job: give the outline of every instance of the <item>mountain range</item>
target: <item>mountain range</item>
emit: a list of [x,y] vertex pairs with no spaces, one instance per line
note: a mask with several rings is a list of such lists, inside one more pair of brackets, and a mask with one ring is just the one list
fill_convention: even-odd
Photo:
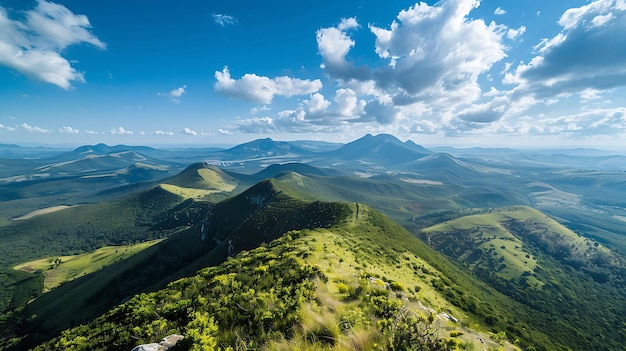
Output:
[[151,344],[173,333],[185,336],[176,349],[214,348],[311,349],[416,349],[419,343],[407,335],[427,335],[431,349],[493,349],[586,350],[622,349],[626,338],[626,242],[626,174],[622,156],[598,151],[545,152],[502,149],[430,149],[383,134],[367,136],[344,145],[307,141],[289,142],[260,139],[227,149],[161,150],[147,147],[94,145],[70,150],[7,152],[20,146],[0,146],[0,270],[1,350],[48,349],[129,350],[140,344]]

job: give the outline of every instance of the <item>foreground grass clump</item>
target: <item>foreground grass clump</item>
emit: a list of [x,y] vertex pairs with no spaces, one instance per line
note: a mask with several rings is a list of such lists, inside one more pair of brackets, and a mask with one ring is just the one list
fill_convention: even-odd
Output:
[[165,289],[155,293],[138,295],[87,325],[80,326],[66,331],[58,338],[37,348],[41,350],[118,350],[131,349],[138,344],[153,342],[173,333],[185,335],[181,348],[191,350],[212,349],[219,345],[229,345],[236,348],[255,348],[274,338],[293,335],[293,326],[299,324],[300,318],[299,309],[304,302],[313,301],[315,294],[315,278],[323,275],[313,267],[308,265],[287,245],[282,245],[278,245],[268,248],[263,247],[243,253],[219,266],[205,269],[194,277],[182,279],[172,283]]

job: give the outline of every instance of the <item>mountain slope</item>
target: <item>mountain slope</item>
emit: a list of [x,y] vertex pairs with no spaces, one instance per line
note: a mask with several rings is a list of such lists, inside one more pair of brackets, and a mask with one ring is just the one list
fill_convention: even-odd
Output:
[[[512,350],[516,347],[486,333],[469,329],[458,323],[461,318],[470,324],[473,318],[447,301],[446,285],[452,288],[452,277],[458,278],[460,289],[468,287],[466,298],[481,298],[494,293],[487,288],[479,290],[461,278],[463,273],[448,265],[450,277],[446,277],[427,261],[433,253],[407,232],[365,205],[336,205],[348,210],[330,227],[291,231],[266,245],[246,251],[218,266],[204,269],[194,276],[176,281],[156,293],[138,295],[88,324],[68,330],[55,339],[39,346],[39,350],[69,349],[80,346],[84,350],[114,349],[129,350],[137,345],[153,342],[173,333],[185,336],[179,347],[183,350],[205,347],[212,348],[298,349],[307,350],[326,348],[337,350],[364,349],[396,349],[430,345],[430,350],[445,350],[447,345],[455,345],[465,348],[486,346]],[[424,304],[430,305],[447,313],[430,310]]]
[[335,151],[328,152],[328,157],[334,157],[347,160],[356,160],[375,163],[377,166],[395,164],[401,163],[420,158],[430,154],[431,152],[416,144],[411,141],[403,142],[391,135],[385,134],[375,135],[368,134],[359,139],[349,143]]
[[620,325],[626,306],[626,295],[624,291],[626,258],[605,247],[566,228],[539,211],[528,207],[512,207],[500,209],[494,209],[447,221],[421,230],[417,235],[448,256],[457,260],[470,269],[475,275],[510,297],[525,304],[530,308],[554,317],[551,324],[546,325],[545,330],[561,343],[576,349],[592,350],[619,349],[626,330],[615,326]]
[[[258,247],[263,242],[267,243],[290,230],[334,225],[345,210],[338,204],[302,201],[297,197],[299,192],[290,190],[288,186],[269,180],[258,184],[240,195],[215,205],[209,203],[187,200],[169,210],[163,211],[154,217],[136,217],[135,221],[143,225],[149,225],[157,233],[164,231],[174,232],[169,238],[127,259],[120,261],[101,270],[64,284],[41,296],[27,306],[24,316],[29,320],[23,320],[21,328],[30,334],[17,348],[22,348],[34,341],[44,339],[76,323],[84,323],[133,294],[144,289],[161,288],[174,279],[195,274],[196,269],[220,263],[228,256],[245,249]],[[136,195],[142,207],[157,207],[163,200],[176,197],[159,186],[149,191]]]
[[222,152],[225,154],[240,158],[250,158],[269,157],[291,154],[304,155],[309,154],[312,152],[294,145],[288,142],[280,141],[275,141],[270,138],[266,138],[264,139],[259,139],[246,143],[238,145]]
[[269,178],[273,178],[281,173],[286,172],[294,172],[303,175],[330,176],[338,175],[339,172],[329,169],[325,169],[314,167],[310,165],[302,163],[287,163],[283,164],[274,164],[269,166],[263,170],[253,175],[260,180]]

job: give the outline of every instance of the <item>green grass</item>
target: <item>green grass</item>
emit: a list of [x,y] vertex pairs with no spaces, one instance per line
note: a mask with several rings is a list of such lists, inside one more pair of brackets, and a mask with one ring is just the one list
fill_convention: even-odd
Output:
[[166,181],[169,184],[185,188],[192,188],[208,190],[212,190],[215,192],[231,192],[240,185],[240,181],[218,168],[197,163],[188,167],[182,172]]
[[[537,263],[528,247],[522,240],[511,233],[501,223],[510,220],[521,220],[532,217],[546,217],[537,211],[527,207],[520,206],[499,210],[493,210],[488,213],[465,216],[423,229],[421,235],[431,242],[436,247],[443,248],[447,253],[464,262],[472,269],[480,267],[488,270],[507,280],[520,278],[523,274],[530,275],[529,284],[536,286],[542,285],[532,275]],[[567,230],[556,223],[550,222],[550,229],[561,232]]]
[[482,266],[507,280],[518,279],[523,275],[530,275],[528,283],[536,287],[544,284],[536,280],[534,272],[538,265],[532,249],[534,246],[545,247],[556,254],[565,247],[571,252],[567,260],[581,262],[589,261],[594,257],[606,256],[618,260],[609,249],[575,233],[539,211],[525,206],[489,210],[485,213],[466,216],[422,229],[420,236],[430,241],[436,247],[465,263],[472,269]]
[[168,184],[162,184],[158,186],[164,190],[169,192],[173,194],[185,198],[202,199],[212,194],[220,192],[219,190],[191,188],[182,187],[174,185]]
[[[624,334],[624,330],[617,330],[611,321],[621,318],[620,309],[626,305],[623,270],[626,260],[603,245],[593,240],[582,236],[565,227],[538,210],[519,206],[487,210],[482,213],[459,217],[421,230],[417,233],[423,240],[469,269],[478,277],[506,295],[524,303],[531,309],[552,316],[550,324],[534,320],[527,323],[534,323],[561,344],[574,348],[592,349],[615,348]],[[573,333],[581,337],[572,337]]]
[[99,270],[113,263],[127,258],[161,241],[162,240],[154,240],[134,245],[118,246],[107,246],[88,253],[77,255],[53,257],[41,259],[20,264],[14,267],[14,269],[32,273],[41,273],[45,276],[44,285],[44,292],[48,291],[66,282]]
[[[452,338],[465,348],[491,347],[509,351],[520,350],[508,342],[495,340],[486,330],[476,330],[476,319],[448,301],[445,290],[439,290],[431,284],[433,280],[451,284],[440,271],[427,262],[428,252],[422,258],[424,247],[409,233],[370,208],[360,205],[351,204],[341,223],[325,228],[294,230],[270,243],[241,253],[218,266],[201,270],[198,275],[173,282],[158,292],[138,296],[100,317],[90,324],[68,330],[51,342],[38,346],[40,350],[70,349],[82,340],[89,340],[84,349],[110,348],[129,349],[140,343],[154,342],[169,333],[180,333],[186,336],[186,347],[200,346],[200,342],[242,349],[279,350],[293,349],[320,350],[389,349],[389,331],[381,326],[395,324],[397,313],[409,313],[425,317],[435,312],[431,327],[442,341],[453,343]],[[444,316],[443,311],[460,319],[463,323],[452,323]],[[387,290],[385,282],[393,283],[395,291]],[[378,283],[372,283],[369,278],[375,276]],[[201,338],[197,330],[204,331]]]
[[[316,299],[308,311],[299,311],[305,318],[296,330],[274,339],[271,349],[284,349],[294,335],[302,338],[302,349],[319,349],[310,340],[329,337],[340,340],[331,347],[338,350],[351,349],[347,345],[370,345],[379,341],[382,336],[353,314],[362,309],[363,292],[393,286],[395,290],[388,293],[414,311],[428,312],[427,307],[461,319],[461,325],[451,324],[440,316],[442,335],[460,329],[464,335],[456,336],[470,347],[481,348],[478,337],[493,343],[489,347],[496,348],[499,337],[489,338],[490,333],[519,339],[522,345],[534,345],[543,350],[562,350],[580,345],[589,350],[601,345],[614,347],[619,337],[609,333],[621,307],[608,312],[606,301],[623,301],[615,289],[595,284],[588,276],[572,272],[570,259],[585,258],[596,266],[583,266],[587,269],[619,267],[620,261],[605,248],[563,227],[542,213],[524,206],[487,210],[458,210],[444,215],[447,220],[420,233],[425,242],[430,235],[432,246],[463,263],[454,263],[375,210],[364,205],[320,202],[316,196],[353,199],[361,197],[402,218],[425,210],[419,207],[432,190],[439,195],[434,201],[445,203],[444,209],[460,206],[452,195],[443,197],[437,187],[403,183],[399,185],[384,179],[367,179],[355,184],[353,179],[313,177],[284,172],[278,180],[267,180],[228,200],[205,207],[193,207],[201,202],[190,200],[159,187],[124,200],[128,204],[141,204],[143,210],[131,213],[103,212],[117,215],[109,223],[123,230],[130,223],[154,223],[145,208],[164,210],[163,202],[178,204],[174,209],[156,213],[175,217],[186,212],[197,212],[193,220],[181,219],[180,235],[97,272],[64,284],[33,302],[27,312],[38,316],[30,321],[34,329],[48,331],[86,321],[126,296],[109,289],[122,282],[137,281],[140,286],[143,271],[162,272],[174,262],[184,267],[164,274],[158,281],[152,281],[149,290],[163,288],[165,283],[187,275],[183,282],[202,280],[193,273],[204,266],[218,264],[226,259],[227,243],[231,240],[235,253],[243,250],[242,260],[230,259],[218,269],[237,278],[246,266],[244,279],[259,279],[272,264],[294,254],[307,264],[319,267],[329,281],[316,282]],[[217,244],[189,258],[179,254],[197,249],[200,220],[205,223],[208,234]],[[287,245],[257,268],[248,255],[259,255],[270,247]],[[168,288],[159,294],[172,294],[174,304],[185,304],[196,291],[174,292]],[[335,328],[343,317],[364,324],[346,333]],[[243,298],[234,311],[253,311],[248,299]],[[60,213],[33,219],[59,220]],[[601,340],[592,333],[595,328],[609,337]],[[570,250],[571,256],[560,257],[565,246]],[[102,207],[79,206],[94,212]],[[605,271],[592,271],[601,278]],[[76,213],[77,208],[60,211]],[[231,332],[226,340],[238,337]],[[477,280],[469,271],[485,280]],[[202,294],[213,290],[207,287]],[[196,172],[195,179],[203,178]]]

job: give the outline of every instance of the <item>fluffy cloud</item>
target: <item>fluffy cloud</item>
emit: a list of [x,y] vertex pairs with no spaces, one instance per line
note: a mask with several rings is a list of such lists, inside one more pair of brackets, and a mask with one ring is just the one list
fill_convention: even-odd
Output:
[[184,85],[180,87],[172,90],[166,93],[159,92],[157,95],[160,96],[168,97],[171,101],[177,104],[181,103],[180,102],[180,99],[186,92],[187,85]]
[[69,126],[65,126],[59,129],[60,134],[61,133],[68,134],[78,134],[81,132],[77,129],[75,129]]
[[[229,96],[269,104],[274,96],[309,95],[294,106],[264,117],[258,116],[267,106],[249,111],[257,117],[238,119],[228,127],[220,130],[222,134],[247,133],[349,132],[358,123],[362,130],[369,129],[449,136],[495,134],[517,135],[562,133],[569,135],[625,133],[624,109],[608,108],[576,113],[573,106],[567,106],[571,114],[565,116],[545,111],[546,115],[530,115],[539,110],[539,101],[546,106],[557,106],[563,96],[572,97],[572,101],[590,102],[595,107],[613,105],[599,99],[607,92],[626,85],[626,31],[626,2],[622,0],[598,0],[581,7],[567,10],[559,20],[561,31],[555,37],[543,40],[535,48],[534,58],[529,62],[504,61],[511,46],[522,45],[526,27],[511,28],[494,22],[487,23],[470,15],[479,5],[479,0],[441,0],[433,6],[420,2],[398,13],[396,20],[387,26],[359,24],[356,18],[344,18],[335,26],[320,29],[315,33],[323,71],[336,88],[334,96],[320,89],[286,94],[275,86],[276,79],[249,74],[237,80],[231,78],[227,69],[216,73],[216,89]],[[351,54],[357,54],[356,32],[364,27],[375,35],[370,53],[376,57],[358,61],[368,65],[357,64]],[[494,14],[503,16],[507,12],[498,7]],[[367,46],[359,41],[358,48]]]
[[339,116],[346,117],[356,117],[362,115],[366,104],[365,100],[359,100],[357,93],[354,90],[346,88],[342,88],[337,90],[335,95],[334,100],[336,104],[336,112]]
[[474,123],[489,123],[500,120],[506,111],[509,105],[508,99],[500,97],[498,97],[487,103],[473,105],[460,111],[457,117],[461,120]]
[[320,93],[311,94],[309,99],[303,100],[298,108],[279,111],[274,118],[268,116],[240,119],[226,128],[221,130],[219,134],[250,133],[297,133],[318,132],[322,133],[344,131],[348,129],[348,120],[355,120],[363,115],[366,102],[357,98],[357,94],[353,90],[341,88],[337,91],[332,101],[327,99]]
[[502,9],[501,7],[497,7],[494,12],[495,15],[503,15],[507,13],[506,10]]
[[229,129],[226,133],[222,132],[222,134],[233,133],[229,130],[231,130],[242,133],[267,134],[275,133],[279,131],[274,123],[274,119],[267,117],[263,117],[259,118],[255,117],[256,118],[245,119],[236,121],[234,125],[229,127]]
[[90,25],[87,16],[74,14],[64,6],[42,0],[38,0],[35,8],[26,12],[23,21],[9,19],[8,10],[0,6],[0,65],[4,65],[35,79],[56,85],[64,89],[70,89],[72,81],[84,82],[84,75],[72,67],[69,60],[60,55],[65,48],[73,44],[87,43],[102,49],[106,49],[106,44],[101,41],[89,31]]
[[270,111],[272,109],[268,106],[264,105],[265,106],[260,106],[254,107],[250,109],[250,114],[253,115],[257,114],[257,113],[266,111]]
[[[350,55],[356,44],[353,33],[364,28],[355,17],[343,18],[336,26],[321,28],[316,32],[317,49],[322,61],[320,66],[337,87],[334,98],[328,100],[322,94],[320,81],[299,80],[286,77],[270,78],[247,73],[240,79],[233,79],[227,68],[216,74],[215,90],[228,96],[267,104],[271,103],[274,96],[292,96],[309,94],[309,98],[300,101],[299,106],[278,112],[272,117],[257,117],[238,120],[226,130],[233,132],[290,132],[330,130],[344,130],[351,124],[377,125],[383,129],[402,125],[402,130],[432,132],[438,127],[454,128],[451,123],[470,124],[475,128],[500,120],[510,105],[506,92],[494,90],[483,92],[478,80],[492,75],[491,68],[506,57],[504,40],[516,40],[527,30],[524,26],[514,29],[494,23],[487,24],[481,19],[470,19],[470,12],[479,6],[479,0],[443,0],[432,6],[421,2],[399,12],[396,19],[386,27],[370,24],[365,27],[375,35],[371,53],[376,55],[377,59],[366,61],[369,65],[357,65]],[[259,114],[260,108],[251,109],[251,115]],[[281,79],[290,84],[278,84]]]
[[221,26],[224,27],[227,25],[233,25],[237,23],[238,22],[236,18],[230,15],[220,14],[212,14],[213,18],[216,23]]
[[437,101],[448,103],[457,101],[453,96],[462,95],[466,97],[463,102],[470,102],[479,97],[480,89],[477,80],[480,75],[490,70],[491,66],[505,57],[505,47],[502,41],[504,27],[492,23],[488,25],[481,20],[468,20],[467,15],[480,4],[474,0],[443,1],[437,6],[430,6],[425,3],[419,3],[399,13],[397,17],[398,22],[394,21],[388,29],[369,26],[376,37],[376,51],[380,57],[389,61],[389,65],[377,73],[378,85],[388,89],[395,88],[399,91],[396,95],[422,100],[428,97],[433,103]]
[[111,129],[110,133],[112,134],[123,135],[132,135],[134,134],[133,131],[127,130],[124,128],[120,126],[120,127],[112,129]]
[[312,94],[309,100],[305,100],[304,103],[306,105],[306,109],[307,113],[316,114],[326,110],[330,105],[330,101],[326,100],[324,96],[320,93]]
[[182,134],[195,136],[199,134],[195,131],[191,129],[186,127],[181,132]]
[[[317,31],[318,50],[322,58],[322,67],[330,77],[338,80],[343,87],[359,94],[371,96],[366,106],[360,105],[362,118],[358,121],[376,121],[383,124],[390,124],[435,109],[451,112],[478,101],[483,95],[478,81],[480,76],[489,72],[493,65],[506,57],[503,37],[516,38],[525,32],[525,27],[509,30],[504,26],[468,18],[469,13],[480,4],[475,0],[449,0],[430,6],[425,3],[418,3],[408,9],[400,11],[395,21],[387,28],[369,25],[369,29],[376,36],[374,49],[382,64],[374,67],[358,66],[347,59],[350,51],[356,44],[347,31],[360,27],[355,18],[343,19],[337,27],[323,28]],[[342,114],[346,113],[346,108],[338,107]]]
[[551,134],[601,135],[606,135],[617,134],[626,132],[626,108],[621,107],[610,109],[599,109],[588,111],[552,118],[547,118],[541,122],[544,133]]
[[2,125],[4,124],[0,124],[0,130],[5,130],[10,132],[14,132],[18,130],[17,129],[13,127]]
[[319,29],[316,34],[318,50],[323,60],[321,67],[332,76],[344,79],[356,78],[362,80],[369,78],[370,73],[366,67],[355,67],[354,64],[346,60],[346,56],[355,43],[347,34],[346,31],[358,27],[359,25],[355,18],[343,19],[337,27],[331,27]]
[[[354,115],[359,116],[354,122],[376,122],[384,125],[424,118],[441,119],[434,124],[449,123],[457,112],[464,111],[463,117],[468,121],[478,121],[483,124],[503,117],[505,108],[500,104],[494,109],[478,102],[486,98],[479,84],[479,78],[489,73],[493,66],[506,57],[504,39],[516,39],[524,33],[526,28],[511,29],[494,23],[487,24],[482,20],[469,18],[469,13],[480,5],[478,0],[450,0],[440,2],[432,6],[422,2],[398,13],[397,18],[386,28],[373,25],[367,26],[375,37],[374,51],[382,62],[377,66],[357,66],[348,59],[351,50],[356,44],[348,32],[360,27],[355,18],[343,19],[338,26],[318,30],[316,37],[324,71],[332,78],[336,79],[342,88],[338,93],[335,109],[340,115]],[[429,131],[433,124],[423,123]],[[369,96],[368,102],[358,97]],[[438,111],[438,115],[432,115],[432,111]]]
[[382,102],[378,100],[372,100],[364,107],[365,115],[365,121],[376,121],[381,124],[391,124],[398,121],[400,118],[400,108],[399,108],[388,102]]
[[32,126],[26,123],[23,123],[19,125],[22,129],[28,132],[46,134],[48,134],[53,133],[48,129],[47,129],[35,126]]
[[319,79],[313,80],[305,80],[283,76],[271,78],[254,74],[245,74],[241,79],[237,80],[231,78],[229,70],[226,66],[222,72],[215,72],[215,77],[217,81],[214,86],[215,90],[229,97],[253,101],[264,104],[269,104],[275,96],[291,97],[297,95],[302,95],[314,93],[318,91],[322,88],[322,84]]
[[573,8],[564,12],[559,21],[563,30],[554,37],[543,41],[536,47],[538,54],[528,64],[522,63],[513,71],[507,73],[504,82],[516,85],[515,97],[531,96],[539,100],[552,98],[587,91],[604,91],[626,85],[626,35],[626,3],[622,0],[599,0],[578,8]]
[[515,29],[508,29],[506,33],[507,38],[511,39],[512,40],[516,39],[522,35],[526,32],[526,27],[524,26],[520,26],[519,28]]

